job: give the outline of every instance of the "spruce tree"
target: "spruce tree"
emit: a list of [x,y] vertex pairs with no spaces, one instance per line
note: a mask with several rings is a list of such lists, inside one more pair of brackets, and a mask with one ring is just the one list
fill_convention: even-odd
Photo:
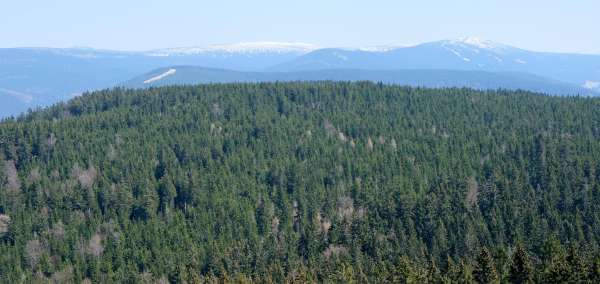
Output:
[[474,277],[477,282],[482,284],[495,283],[499,283],[499,279],[497,271],[495,267],[494,261],[489,251],[485,246],[480,251],[480,252],[477,258],[477,262],[475,268],[473,272]]
[[566,261],[569,269],[569,281],[573,283],[579,283],[583,281],[588,278],[588,273],[585,266],[584,261],[580,255],[579,255],[577,246],[575,244],[571,243],[569,246],[568,252],[566,257]]
[[512,256],[511,264],[509,270],[509,281],[512,283],[532,283],[534,278],[533,269],[532,263],[529,255],[521,243],[518,243],[516,247],[515,251]]
[[552,262],[548,268],[544,277],[543,281],[547,283],[569,283],[571,278],[570,268],[565,258],[561,257],[556,257]]

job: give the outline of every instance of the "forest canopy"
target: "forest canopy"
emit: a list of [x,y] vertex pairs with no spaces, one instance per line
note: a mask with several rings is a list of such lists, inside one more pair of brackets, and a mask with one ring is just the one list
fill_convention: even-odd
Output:
[[600,98],[552,97],[521,91],[412,88],[362,82],[309,82],[291,83],[221,84],[152,88],[144,90],[116,89],[94,92],[57,105],[0,123],[0,274],[2,282],[152,282],[290,282],[513,283],[600,282]]

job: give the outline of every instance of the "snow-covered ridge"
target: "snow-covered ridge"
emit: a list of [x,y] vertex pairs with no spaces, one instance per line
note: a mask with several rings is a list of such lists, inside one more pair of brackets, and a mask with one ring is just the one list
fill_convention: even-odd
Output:
[[506,46],[489,40],[485,40],[477,37],[468,36],[470,37],[464,37],[456,39],[451,39],[443,41],[442,40],[442,44],[447,45],[452,45],[474,47],[474,48],[490,50],[496,50],[506,48]]
[[250,54],[271,53],[277,53],[281,54],[285,53],[304,54],[318,49],[319,48],[315,45],[304,43],[269,42],[247,42],[243,43],[218,45],[212,45],[205,47],[193,47],[171,48],[151,51],[146,54],[156,56],[187,55],[210,53]]
[[384,45],[380,46],[370,46],[360,47],[354,50],[357,50],[367,52],[388,52],[397,49],[407,47],[407,45]]
[[169,69],[169,70],[159,75],[146,80],[142,83],[147,84],[148,84],[162,79],[168,76],[172,75],[176,73],[176,69]]
[[111,58],[124,58],[124,57],[138,54],[138,52],[132,51],[123,51],[103,49],[97,49],[89,47],[74,47],[64,48],[42,47],[21,47],[17,49],[39,52],[40,54],[44,53],[48,53],[60,56],[74,57],[84,59]]
[[463,43],[485,49],[492,49],[497,47],[499,46],[495,43],[491,41],[487,40],[483,40],[477,37],[464,37],[459,39],[459,41],[463,42]]
[[587,89],[592,90],[600,89],[600,82],[588,80],[582,86],[582,87]]
[[[246,42],[227,44],[222,44],[194,47],[181,47],[160,49],[145,51],[114,51],[84,47],[70,48],[26,48],[30,50],[49,51],[59,55],[77,57],[85,59],[90,59],[108,57],[120,58],[135,55],[158,57],[203,55],[228,57],[234,55],[288,54],[293,55],[303,55],[322,48],[323,47],[308,43],[293,42],[260,41],[262,42]],[[444,40],[436,42],[431,42],[460,51],[460,49],[469,49],[470,51],[478,53],[485,50],[501,53],[507,50],[508,46],[475,37],[463,37],[463,38]],[[397,49],[417,46],[421,44],[391,44],[389,45],[344,47],[328,46],[328,48],[338,48],[343,50],[379,53],[389,52]]]

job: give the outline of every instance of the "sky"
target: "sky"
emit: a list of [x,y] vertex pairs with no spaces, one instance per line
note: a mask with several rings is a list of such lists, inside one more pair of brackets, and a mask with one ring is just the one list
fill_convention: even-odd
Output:
[[600,0],[421,0],[417,1],[391,0],[157,0],[0,0],[0,47],[86,47],[122,50],[150,50],[159,48],[201,46],[241,42],[264,41],[305,42],[324,47],[358,47],[388,45],[406,45],[438,40],[471,36],[532,50],[600,54]]

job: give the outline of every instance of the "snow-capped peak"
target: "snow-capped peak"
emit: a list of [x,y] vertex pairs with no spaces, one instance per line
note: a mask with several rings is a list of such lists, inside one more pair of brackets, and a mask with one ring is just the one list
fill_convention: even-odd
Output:
[[459,41],[463,42],[463,43],[485,49],[492,49],[497,47],[498,45],[493,42],[488,40],[484,40],[477,37],[464,37],[459,39]]
[[591,90],[595,90],[600,89],[600,82],[588,80],[581,86],[584,88]]
[[386,52],[394,50],[400,48],[406,47],[406,45],[381,45],[377,46],[368,46],[360,47],[353,50],[357,50],[367,52]]
[[463,46],[467,46],[475,48],[482,49],[495,50],[502,49],[506,46],[494,42],[489,40],[485,40],[477,37],[469,36],[470,37],[465,37],[443,41],[444,44],[456,45]]
[[287,53],[304,54],[317,49],[318,47],[314,45],[305,43],[272,42],[243,42],[243,43],[212,45],[204,47],[188,47],[164,49],[152,51],[147,54],[157,56],[184,55],[189,55],[207,53],[230,53],[247,54],[270,53]]

